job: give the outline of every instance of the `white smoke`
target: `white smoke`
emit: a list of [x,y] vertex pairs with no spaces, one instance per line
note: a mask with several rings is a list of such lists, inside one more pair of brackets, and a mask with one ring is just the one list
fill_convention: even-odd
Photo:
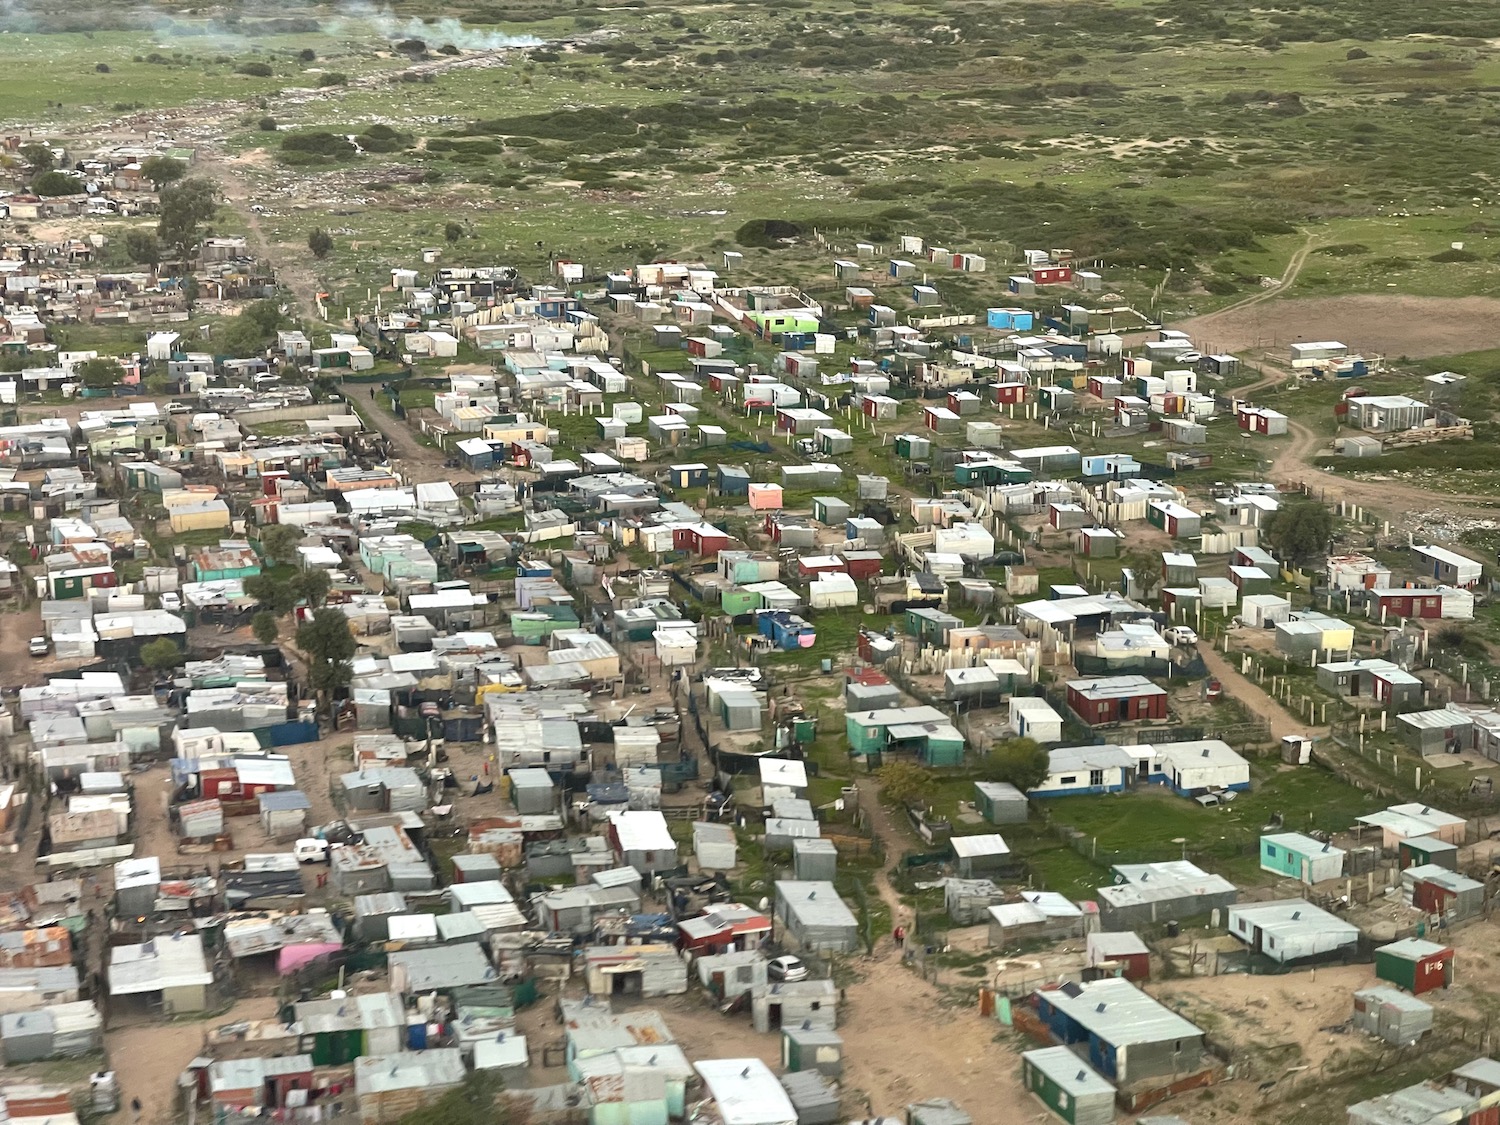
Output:
[[358,3],[339,6],[340,14],[345,20],[365,24],[378,35],[393,42],[409,39],[420,39],[432,49],[449,44],[464,50],[479,51],[540,46],[544,41],[534,36],[518,36],[466,26],[455,18],[446,17],[429,22],[415,17],[405,18],[397,17],[388,10]]

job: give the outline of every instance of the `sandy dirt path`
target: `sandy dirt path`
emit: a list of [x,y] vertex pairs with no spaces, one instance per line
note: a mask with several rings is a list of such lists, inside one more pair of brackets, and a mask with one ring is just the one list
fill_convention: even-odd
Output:
[[[995,1040],[1003,1026],[979,1016],[972,1002],[959,1006],[904,965],[889,934],[879,935],[874,956],[855,964],[861,979],[847,989],[846,1013],[840,1028],[846,1044],[845,1086],[866,1093],[875,1113],[904,1118],[904,1106],[915,1100],[938,1096],[953,1097],[981,1124],[1022,1119],[1041,1107],[1021,1088],[1018,1053]],[[879,799],[879,786],[872,780],[858,781],[861,807],[867,811],[874,834],[885,842],[889,859],[900,855],[904,837]],[[876,887],[898,923],[910,926],[910,913],[890,884],[887,870],[879,873]]]
[[224,1014],[202,1021],[151,1022],[105,1032],[105,1044],[111,1064],[121,1085],[122,1123],[131,1122],[130,1109],[132,1099],[139,1098],[142,1104],[141,1125],[158,1125],[178,1119],[177,1078],[192,1058],[199,1054],[207,1032],[218,1025],[274,1017],[276,1003],[274,997],[257,997],[241,1001]]

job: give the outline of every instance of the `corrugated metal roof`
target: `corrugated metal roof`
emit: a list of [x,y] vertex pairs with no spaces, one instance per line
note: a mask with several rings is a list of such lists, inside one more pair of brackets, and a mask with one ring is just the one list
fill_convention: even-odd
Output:
[[1008,854],[1011,850],[999,833],[988,833],[977,835],[952,837],[951,844],[956,856],[963,858]]
[[438,1048],[419,1052],[405,1052],[393,1055],[364,1056],[355,1060],[355,1086],[360,1097],[392,1091],[423,1088],[439,1088],[458,1085],[464,1080],[466,1073],[460,1050],[452,1048]]
[[1121,1046],[1194,1038],[1203,1035],[1199,1028],[1123,979],[1112,978],[1079,984],[1073,989],[1050,990],[1042,994],[1043,999],[1084,1028],[1110,1044]]
[[1115,1095],[1115,1088],[1068,1047],[1058,1046],[1021,1053],[1023,1059],[1054,1082],[1062,1091],[1073,1097],[1103,1094],[1110,1097]]

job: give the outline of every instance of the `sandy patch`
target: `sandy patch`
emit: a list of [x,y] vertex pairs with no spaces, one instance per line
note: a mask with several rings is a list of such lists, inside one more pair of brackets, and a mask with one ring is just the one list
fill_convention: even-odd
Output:
[[1375,355],[1421,357],[1456,354],[1490,347],[1500,333],[1500,299],[1481,297],[1445,298],[1371,294],[1321,298],[1268,300],[1220,314],[1186,320],[1173,326],[1191,333],[1206,351],[1236,352],[1251,349],[1285,350],[1296,340],[1339,340],[1366,357]]

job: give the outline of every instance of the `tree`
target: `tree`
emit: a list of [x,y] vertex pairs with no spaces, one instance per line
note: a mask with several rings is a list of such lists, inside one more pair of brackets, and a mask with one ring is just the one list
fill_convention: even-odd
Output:
[[38,143],[23,145],[19,150],[20,154],[34,173],[38,174],[50,171],[56,168],[56,158],[52,149],[45,145]]
[[297,547],[304,536],[299,528],[286,524],[274,524],[264,528],[260,535],[260,546],[265,557],[275,564],[288,565],[297,561]]
[[261,300],[247,305],[238,316],[228,320],[218,329],[218,343],[216,350],[222,354],[243,356],[262,352],[274,338],[274,334],[284,321],[278,304],[271,300]]
[[1288,503],[1272,513],[1262,528],[1266,538],[1276,552],[1294,564],[1326,550],[1332,536],[1334,523],[1331,512],[1323,505],[1313,500],[1304,499]]
[[1122,568],[1130,570],[1139,586],[1141,596],[1149,597],[1154,589],[1160,584],[1162,576],[1162,560],[1160,552],[1154,551],[1141,547],[1133,547],[1123,552],[1121,556]]
[[337,689],[348,684],[352,676],[352,659],[356,651],[355,640],[349,629],[348,619],[338,610],[324,607],[316,610],[311,620],[299,628],[296,635],[296,644],[306,657],[309,686],[326,702]]
[[199,225],[213,217],[219,206],[220,196],[218,187],[211,181],[195,177],[181,180],[160,193],[160,216],[158,234],[163,242],[186,258],[197,241]]
[[454,244],[460,240],[464,234],[464,230],[463,225],[457,222],[452,221],[445,223],[444,232],[445,240],[450,244]]
[[82,181],[76,176],[59,171],[47,171],[35,176],[31,184],[32,191],[38,196],[53,197],[77,194],[84,190]]
[[168,156],[155,156],[143,161],[141,168],[142,174],[152,182],[158,192],[168,185],[181,179],[186,175],[187,167],[183,161]]
[[161,637],[142,646],[139,654],[141,662],[152,669],[163,672],[175,667],[184,660],[183,653],[170,638]]
[[469,1074],[461,1085],[448,1091],[432,1104],[417,1109],[399,1119],[397,1125],[510,1125],[515,1118],[506,1100],[500,1097],[504,1086],[492,1071],[477,1071]]
[[123,374],[122,368],[114,359],[100,356],[77,365],[73,369],[74,374],[87,388],[106,389],[114,387]]
[[161,244],[155,233],[147,229],[135,228],[126,232],[124,239],[125,251],[132,262],[155,267],[162,259],[162,249]]
[[180,287],[185,307],[188,311],[192,310],[200,294],[199,283],[195,277],[188,275],[181,279]]
[[321,606],[330,592],[332,583],[331,578],[326,570],[318,568],[300,570],[291,580],[292,587],[302,601],[310,607],[315,609]]
[[267,611],[279,617],[291,613],[297,604],[298,598],[289,581],[276,578],[267,574],[260,574],[245,579],[243,585],[245,593],[261,605]]
[[251,628],[256,640],[265,645],[271,645],[276,643],[278,637],[279,629],[277,618],[273,613],[263,610],[255,614],[251,620]]
[[325,230],[321,228],[314,228],[308,235],[307,244],[314,257],[320,259],[325,257],[332,251],[334,244],[332,236]]
[[996,744],[988,756],[983,768],[986,780],[1008,782],[1024,792],[1041,784],[1048,777],[1050,757],[1048,751],[1030,738],[1012,738]]
[[912,761],[904,760],[895,760],[881,767],[877,774],[883,796],[902,805],[923,804],[932,793],[935,786],[935,777],[930,770]]

